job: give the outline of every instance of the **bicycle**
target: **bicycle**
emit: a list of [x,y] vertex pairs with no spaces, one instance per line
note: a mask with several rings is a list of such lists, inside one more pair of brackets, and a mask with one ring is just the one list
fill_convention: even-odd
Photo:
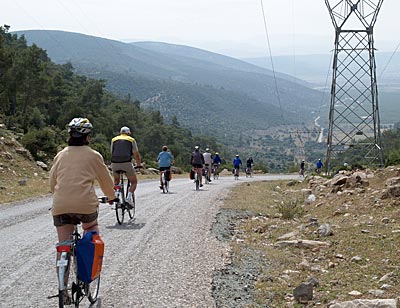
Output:
[[253,176],[253,171],[251,167],[247,167],[245,171],[246,175],[246,179],[248,177],[252,178]]
[[218,165],[214,165],[214,170],[213,174],[214,180],[219,178],[219,172]]
[[203,176],[205,179],[205,184],[209,184],[209,177],[207,165],[204,169],[203,167]]
[[169,172],[172,172],[169,170],[165,170],[161,171],[161,186],[164,194],[169,192]]
[[199,172],[197,167],[194,167],[194,178],[195,188],[197,192],[200,189],[200,185]]
[[129,178],[125,180],[124,174],[127,173],[123,170],[118,170],[116,171],[120,176],[120,183],[114,186],[116,193],[116,198],[119,200],[115,204],[116,217],[118,224],[122,224],[124,220],[125,212],[127,212],[130,218],[133,219],[135,214],[135,201],[132,195],[132,205],[127,202],[127,198],[129,190],[130,184]]
[[[92,269],[95,269],[96,275],[91,277],[91,282],[85,282],[83,278],[78,275],[78,267],[83,266],[78,263],[76,251],[82,237],[78,229],[78,225],[74,225],[74,231],[71,237],[71,239],[57,243],[56,247],[57,253],[57,260],[56,264],[58,275],[58,281],[59,285],[58,295],[47,297],[49,298],[58,297],[58,304],[59,308],[63,308],[68,305],[74,305],[74,307],[79,307],[79,305],[86,296],[92,305],[96,302],[98,297],[100,284],[100,274],[102,263],[102,253],[97,257],[98,263],[94,263]],[[107,197],[103,197],[98,200],[103,203],[107,202]],[[99,237],[98,237],[93,240],[104,245]],[[93,231],[91,236],[95,237],[98,233]]]
[[233,172],[234,174],[234,179],[237,180],[239,179],[239,167],[235,167],[233,171],[235,172]]

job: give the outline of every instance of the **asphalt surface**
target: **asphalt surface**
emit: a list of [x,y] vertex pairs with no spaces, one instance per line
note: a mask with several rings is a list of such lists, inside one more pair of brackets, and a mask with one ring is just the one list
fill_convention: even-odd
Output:
[[[136,198],[137,209],[135,219],[130,221],[127,216],[123,225],[117,225],[115,212],[110,205],[100,204],[99,222],[102,236],[105,243],[105,250],[99,300],[93,307],[140,307],[153,308],[186,307],[211,308],[216,307],[211,291],[213,272],[223,267],[223,257],[226,251],[225,243],[218,241],[210,231],[220,205],[233,186],[246,181],[288,179],[294,177],[285,175],[266,176],[250,178],[241,177],[238,182],[231,177],[222,177],[203,187],[200,191],[196,191],[193,182],[188,179],[172,179],[169,194],[162,194],[156,181],[140,182],[137,189]],[[0,205],[0,307],[57,307],[57,298],[49,299],[47,297],[58,293],[55,269],[55,246],[57,239],[50,212],[52,196],[47,196],[13,204]],[[89,302],[85,299],[81,306],[90,308]]]

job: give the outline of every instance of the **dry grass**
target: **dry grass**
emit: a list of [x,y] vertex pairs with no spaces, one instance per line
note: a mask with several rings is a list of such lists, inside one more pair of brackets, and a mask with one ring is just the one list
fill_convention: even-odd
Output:
[[[318,278],[319,286],[314,289],[314,300],[304,307],[310,307],[317,305],[325,307],[334,300],[340,301],[351,300],[358,298],[373,299],[377,295],[370,294],[369,290],[379,290],[384,285],[390,285],[382,297],[387,298],[396,298],[400,292],[400,274],[399,270],[400,262],[398,249],[400,234],[400,204],[398,200],[381,200],[375,190],[383,188],[385,179],[396,174],[380,172],[370,182],[370,186],[365,193],[355,194],[329,195],[322,192],[312,204],[306,205],[298,200],[304,200],[308,194],[306,181],[289,188],[285,182],[262,182],[240,185],[227,199],[224,207],[254,211],[258,215],[240,223],[237,234],[243,241],[232,242],[233,249],[236,253],[245,252],[247,247],[258,249],[269,259],[270,267],[262,271],[256,283],[257,304],[268,304],[268,307],[296,307],[292,297],[293,289],[301,283],[306,281],[311,277]],[[290,232],[297,232],[290,239],[295,240],[304,239],[328,242],[330,246],[326,248],[279,247],[275,245],[279,237]],[[319,224],[330,223],[334,234],[327,237],[319,237],[317,230]],[[383,276],[391,272],[391,277],[385,281],[379,281]],[[296,209],[289,219],[284,219],[285,214]],[[353,290],[363,294],[359,296],[348,295]],[[355,261],[356,256],[361,258]]]
[[[4,203],[13,202],[25,199],[27,199],[43,195],[49,193],[48,177],[48,173],[35,165],[34,163],[20,158],[16,155],[14,155],[15,158],[11,161],[2,161],[0,158],[0,204]],[[26,181],[26,185],[20,185],[19,181]]]

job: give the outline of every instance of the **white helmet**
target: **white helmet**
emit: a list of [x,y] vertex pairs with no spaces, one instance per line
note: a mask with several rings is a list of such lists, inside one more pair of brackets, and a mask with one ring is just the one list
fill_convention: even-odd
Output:
[[120,133],[123,134],[130,134],[131,132],[129,127],[125,126],[124,126],[120,129]]
[[93,127],[93,126],[87,118],[73,118],[67,126],[68,128],[68,134],[69,132],[72,137],[81,137],[82,135],[86,135],[90,133]]

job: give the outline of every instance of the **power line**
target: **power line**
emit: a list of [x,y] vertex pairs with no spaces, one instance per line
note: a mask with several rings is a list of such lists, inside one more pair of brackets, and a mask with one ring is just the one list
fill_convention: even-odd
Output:
[[284,120],[281,101],[280,97],[279,90],[277,82],[276,74],[272,57],[272,53],[271,48],[269,37],[267,24],[266,20],[266,16],[264,10],[263,0],[261,0],[261,5],[263,17],[264,26],[266,35],[268,48],[270,57],[271,65],[271,66],[273,73],[276,91],[280,109],[281,113],[282,120]]
[[[60,6],[61,6],[76,20],[79,25],[89,33],[90,33],[86,27],[80,23],[80,22],[72,12],[59,0],[58,2]],[[108,49],[104,48],[105,47],[101,45],[97,38],[93,36],[89,36],[95,43],[101,49],[111,58],[115,56],[111,54]],[[110,44],[108,44],[108,40],[106,40],[108,45],[110,46],[113,46]]]
[[330,72],[332,65],[334,52],[332,49],[331,55],[330,62],[329,60],[329,65],[326,77],[324,88],[323,94],[321,99],[321,103],[318,109],[318,115],[320,115],[320,111],[324,104],[323,101],[324,101],[327,90],[327,86],[329,78]]
[[378,79],[380,79],[383,74],[387,68],[394,56],[397,52],[400,47],[400,41],[390,57],[384,68],[380,74]]
[[[297,71],[296,47],[296,28],[295,9],[295,0],[292,0],[292,35],[293,55],[293,76],[295,77],[294,82],[294,93],[296,93],[297,89]],[[296,103],[295,106],[295,111],[298,112],[297,105]]]
[[[26,11],[24,7],[19,4],[18,1],[15,1],[15,3],[21,10],[22,11],[37,24],[40,28],[45,29],[41,23],[39,22],[31,15]],[[47,33],[60,47],[66,54],[67,52],[67,50],[62,42],[59,41],[56,37],[51,34],[51,32],[47,32]]]

